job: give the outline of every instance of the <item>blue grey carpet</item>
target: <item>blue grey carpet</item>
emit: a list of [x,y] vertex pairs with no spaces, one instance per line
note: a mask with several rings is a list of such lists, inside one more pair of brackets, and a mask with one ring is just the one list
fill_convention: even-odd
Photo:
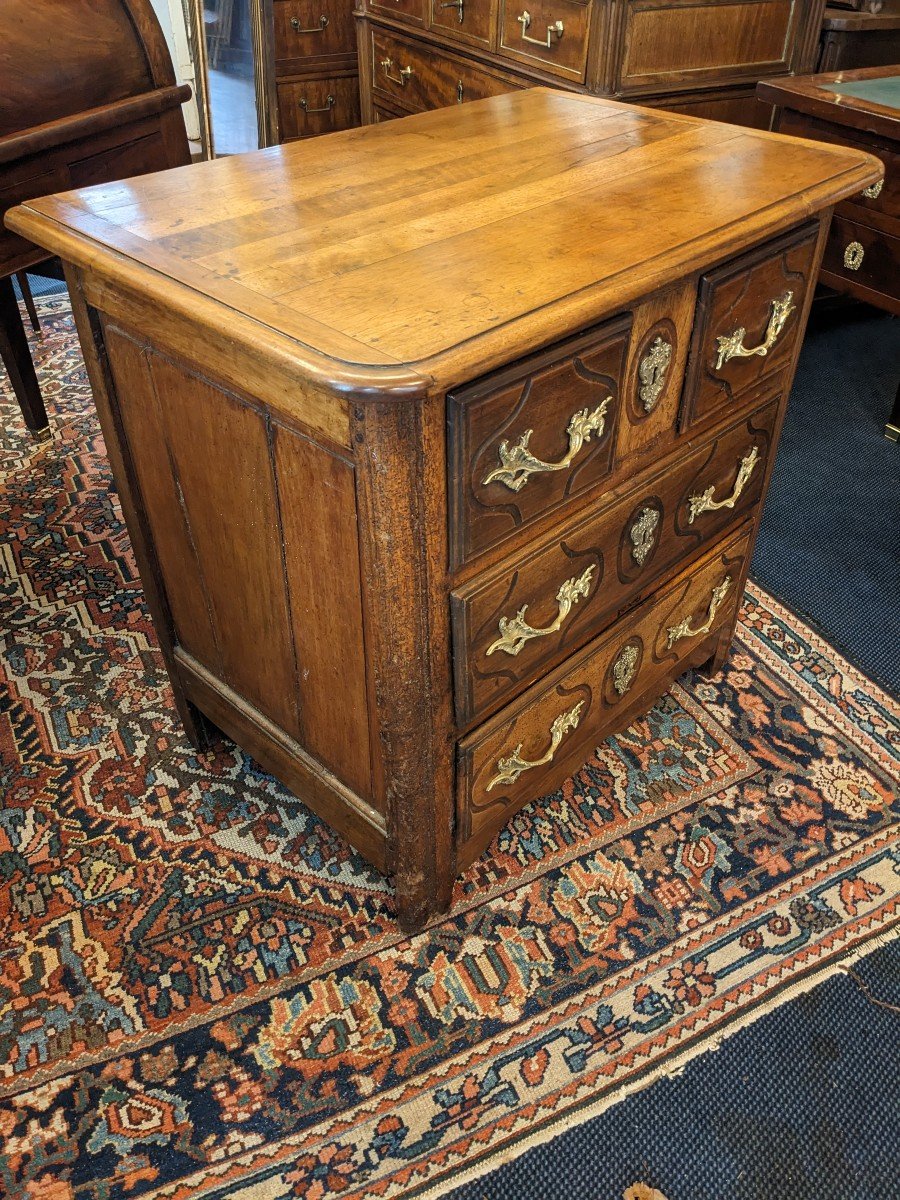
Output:
[[900,941],[894,941],[852,966],[852,975],[839,974],[731,1036],[717,1051],[690,1062],[681,1076],[661,1080],[598,1116],[484,1176],[447,1193],[446,1200],[620,1200],[626,1187],[638,1181],[659,1189],[668,1200],[898,1200],[900,1188]]
[[882,435],[900,379],[900,320],[863,306],[812,316],[789,405],[751,570],[752,578],[812,624],[868,675],[894,694],[900,693],[900,446]]

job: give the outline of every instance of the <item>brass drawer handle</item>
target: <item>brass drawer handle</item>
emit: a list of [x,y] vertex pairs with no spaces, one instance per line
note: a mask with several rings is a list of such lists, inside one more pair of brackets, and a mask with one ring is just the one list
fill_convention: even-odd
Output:
[[864,247],[858,241],[851,241],[844,250],[843,261],[846,268],[853,271],[858,271],[863,262],[865,253]]
[[439,4],[440,9],[445,9],[454,8],[458,10],[458,23],[461,24],[464,22],[464,8],[465,0],[447,0],[447,2],[443,2]]
[[290,24],[296,34],[307,34],[323,32],[329,23],[329,18],[325,15],[321,15],[318,25],[311,27],[305,28],[301,26],[299,18],[295,17],[291,19]]
[[399,69],[399,74],[395,76],[390,74],[390,69],[393,64],[393,60],[389,57],[382,60],[380,63],[383,73],[390,81],[398,84],[402,87],[405,87],[410,77],[414,74],[414,70],[410,65]]
[[760,456],[757,446],[753,445],[739,461],[737,477],[731,495],[720,501],[714,501],[715,486],[710,486],[701,494],[691,495],[688,500],[689,515],[687,524],[692,524],[697,517],[703,513],[728,508],[734,508],[753,472]]
[[884,178],[882,178],[862,191],[862,196],[871,199],[877,199],[880,195],[882,191],[884,183]]
[[771,313],[763,343],[750,349],[744,347],[743,342],[746,332],[745,328],[739,328],[730,334],[717,337],[716,342],[718,352],[715,370],[719,370],[732,358],[737,357],[766,356],[773,347],[782,331],[789,316],[795,307],[793,303],[793,291],[787,291],[784,295],[771,301]]
[[488,784],[485,790],[489,791],[496,785],[509,785],[515,782],[524,771],[543,765],[552,760],[565,734],[578,726],[584,701],[579,701],[573,708],[557,717],[552,724],[550,731],[551,743],[548,751],[542,758],[532,761],[524,760],[521,756],[522,743],[520,742],[513,753],[497,762],[497,773]]
[[588,595],[595,566],[591,565],[579,576],[575,576],[565,581],[557,591],[558,613],[553,623],[545,628],[532,628],[524,619],[528,606],[524,604],[512,620],[504,617],[499,620],[500,637],[485,651],[488,657],[497,649],[516,657],[530,639],[551,635],[559,630],[574,605],[580,597]]
[[506,439],[499,444],[498,455],[501,465],[487,474],[482,481],[483,486],[497,480],[515,492],[519,492],[526,484],[531,474],[560,471],[568,468],[582,447],[595,432],[599,438],[604,431],[606,411],[613,398],[610,394],[592,413],[585,409],[573,414],[567,427],[569,446],[567,454],[557,463],[546,463],[532,455],[527,447],[534,429],[527,429],[514,447],[510,448]]
[[553,47],[552,39],[554,34],[558,41],[563,36],[564,28],[562,20],[558,20],[552,24],[547,26],[546,40],[532,37],[525,33],[531,24],[531,14],[526,10],[516,19],[522,26],[522,40],[549,50]]
[[335,106],[336,102],[334,95],[330,94],[326,98],[326,102],[325,106],[317,108],[310,108],[306,97],[299,99],[298,105],[307,115],[329,112]]
[[652,412],[665,386],[667,372],[670,364],[673,349],[671,343],[658,335],[640,362],[638,372],[640,385],[639,396],[646,414]]
[[731,586],[732,581],[731,576],[727,575],[722,582],[713,590],[704,624],[694,629],[691,625],[691,617],[686,617],[676,625],[668,628],[667,633],[667,648],[671,649],[679,640],[686,638],[693,638],[709,632],[718,611]]

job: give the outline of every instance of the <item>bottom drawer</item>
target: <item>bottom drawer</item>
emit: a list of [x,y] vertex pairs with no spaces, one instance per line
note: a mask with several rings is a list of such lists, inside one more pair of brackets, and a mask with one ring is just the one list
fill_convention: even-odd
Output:
[[516,809],[555,788],[588,758],[597,744],[645,709],[690,665],[699,665],[712,655],[717,637],[735,613],[751,529],[746,526],[651,598],[576,657],[571,659],[459,744],[457,779],[458,859],[460,869],[469,864]]
[[286,142],[358,126],[361,122],[358,76],[350,75],[278,84],[277,92],[280,140]]
[[854,292],[896,313],[900,313],[900,239],[864,224],[835,214],[831,227],[821,269],[823,282],[839,289]]

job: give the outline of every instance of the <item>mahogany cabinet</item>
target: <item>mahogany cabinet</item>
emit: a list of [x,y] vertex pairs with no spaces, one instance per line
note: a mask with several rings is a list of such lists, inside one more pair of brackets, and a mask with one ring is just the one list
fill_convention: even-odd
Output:
[[190,153],[180,106],[190,95],[190,88],[176,85],[165,39],[148,0],[6,0],[0,6],[0,248],[0,347],[29,429],[39,441],[50,437],[50,429],[9,276],[47,258],[45,249],[3,227],[4,211],[30,197],[190,163]]
[[363,120],[370,122],[402,113],[449,105],[543,83],[755,127],[768,127],[772,109],[755,98],[755,82],[770,75],[813,69],[825,0],[534,0],[359,0],[359,62]]
[[728,652],[833,205],[877,182],[881,164],[858,152],[539,87],[133,182],[128,212],[114,187],[30,202],[7,215],[12,229],[63,256],[107,446],[182,721],[198,746],[218,728],[239,743],[394,880],[400,924],[414,930],[449,906],[454,879],[521,806],[558,787],[608,736],[648,709],[688,666],[719,666]]

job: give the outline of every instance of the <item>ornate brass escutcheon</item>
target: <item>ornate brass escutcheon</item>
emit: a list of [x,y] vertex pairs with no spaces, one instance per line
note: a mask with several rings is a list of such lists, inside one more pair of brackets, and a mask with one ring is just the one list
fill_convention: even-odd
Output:
[[634,560],[640,567],[644,565],[653,547],[660,518],[659,510],[650,506],[645,506],[637,515],[629,530],[629,535],[632,545],[631,555]]
[[636,673],[639,657],[639,648],[633,643],[625,645],[614,663],[612,672],[614,689],[619,696],[623,696],[630,688]]
[[871,199],[877,199],[880,195],[882,191],[884,183],[884,177],[862,191],[862,196]]
[[486,791],[490,791],[496,785],[509,785],[514,783],[523,772],[545,764],[552,760],[565,734],[578,726],[584,701],[579,701],[573,708],[557,717],[552,724],[550,731],[551,742],[549,750],[543,757],[532,761],[521,758],[522,743],[518,744],[513,753],[497,762],[497,773],[486,786]]
[[638,370],[640,385],[639,396],[646,414],[652,412],[665,386],[666,376],[672,355],[672,345],[659,335],[654,340],[646,354],[641,359]]
[[731,359],[737,357],[766,356],[774,346],[790,314],[794,311],[793,292],[788,290],[780,297],[771,301],[771,312],[763,342],[756,347],[746,348],[743,344],[747,329],[742,326],[729,335],[722,335],[716,338],[717,355],[715,369],[719,370]]
[[732,584],[731,576],[727,575],[722,582],[713,590],[704,624],[694,629],[691,625],[691,616],[686,617],[674,626],[667,628],[667,648],[671,649],[679,640],[686,638],[693,638],[709,632],[721,605]]
[[585,409],[573,414],[567,427],[569,447],[565,457],[556,463],[547,463],[535,457],[528,449],[529,441],[534,431],[528,428],[512,449],[506,439],[499,444],[498,455],[501,465],[487,474],[482,480],[483,486],[496,481],[517,492],[523,488],[531,474],[560,471],[568,468],[582,447],[595,433],[599,438],[604,431],[606,411],[613,398],[610,394],[592,413]]
[[688,524],[692,524],[697,517],[705,512],[728,508],[734,508],[752,474],[759,459],[759,450],[754,444],[743,456],[739,462],[736,480],[730,495],[721,501],[714,501],[715,486],[710,486],[701,494],[695,494],[689,497],[688,502],[689,513]]
[[865,254],[864,247],[857,241],[851,241],[844,250],[843,259],[844,266],[848,269],[854,271],[858,271],[863,262]]
[[595,566],[592,564],[579,576],[572,577],[563,583],[557,592],[558,614],[552,625],[542,628],[532,628],[524,619],[528,606],[523,605],[513,619],[502,617],[499,622],[500,637],[485,651],[489,657],[496,650],[501,650],[513,656],[517,656],[528,640],[550,635],[558,631],[574,605],[580,597],[588,595]]

